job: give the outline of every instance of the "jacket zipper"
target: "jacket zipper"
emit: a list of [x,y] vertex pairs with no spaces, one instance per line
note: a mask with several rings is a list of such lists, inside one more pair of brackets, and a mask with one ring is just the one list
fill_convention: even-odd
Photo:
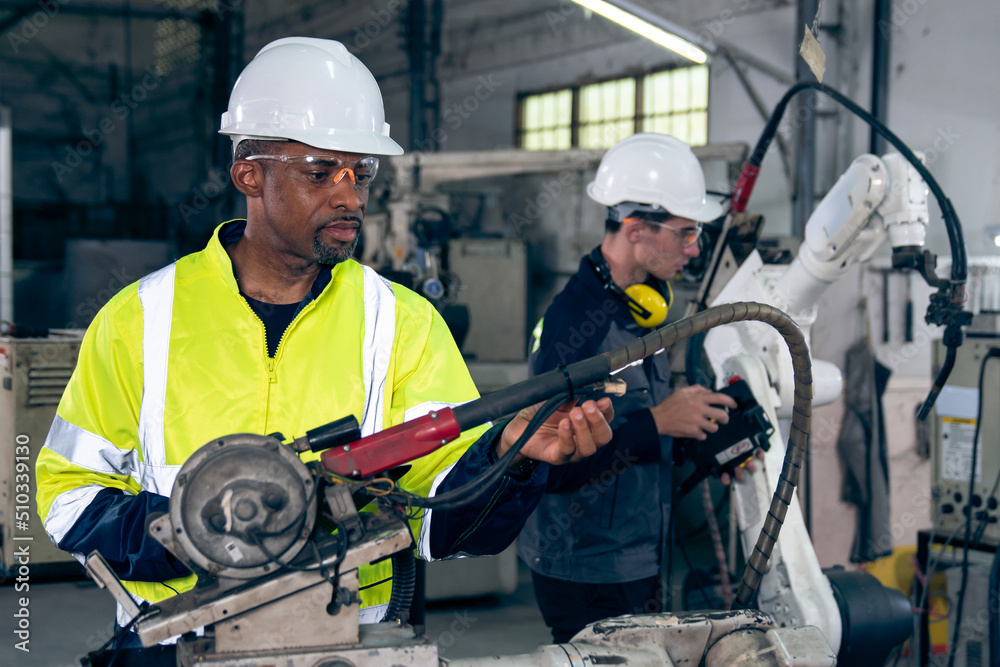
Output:
[[[273,368],[281,354],[283,348],[285,344],[288,334],[298,321],[303,317],[306,312],[312,308],[315,301],[315,299],[305,305],[301,311],[297,314],[282,333],[274,358],[268,358],[272,363],[269,368],[269,372],[273,372]],[[272,374],[271,382],[277,381]]]
[[271,385],[276,383],[275,359],[270,358],[267,353],[268,348],[266,327],[261,319],[245,300],[241,296],[241,300],[248,311],[258,323],[262,332],[262,347],[265,363],[265,367],[268,374],[268,382],[265,399],[264,422],[262,432],[266,432],[267,426],[267,417],[269,410],[271,389]]
[[268,376],[268,383],[264,406],[264,433],[268,428],[268,416],[270,412],[270,404],[272,387],[277,381],[276,369],[277,361],[282,351],[287,334],[293,327],[313,305],[315,300],[309,302],[293,319],[282,333],[274,358],[268,356],[267,330],[263,322],[253,309],[243,300],[246,307],[259,324],[262,331],[263,346],[262,350],[264,356],[265,366]]
[[285,346],[285,342],[291,330],[307,311],[312,308],[315,300],[308,303],[293,319],[281,334],[278,345],[273,358],[267,356],[266,330],[265,331],[265,346],[264,350],[265,358],[265,363],[268,373],[269,381],[267,394],[265,404],[265,432],[271,428],[267,422],[270,411],[270,403],[272,388],[277,382],[276,370],[276,366],[279,359]]

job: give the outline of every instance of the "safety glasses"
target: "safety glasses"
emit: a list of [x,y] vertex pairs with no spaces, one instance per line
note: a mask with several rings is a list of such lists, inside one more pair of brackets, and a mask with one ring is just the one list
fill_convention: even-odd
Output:
[[695,222],[695,226],[691,227],[677,228],[662,222],[655,221],[648,216],[637,214],[625,219],[627,220],[632,219],[657,226],[668,230],[675,234],[686,249],[696,243],[702,231],[703,226],[701,222]]
[[243,158],[249,160],[273,160],[285,163],[284,173],[294,180],[325,189],[333,187],[347,176],[356,189],[368,189],[377,173],[379,162],[377,158],[369,156],[358,160],[351,166],[346,166],[345,162],[333,156],[313,155],[254,155]]

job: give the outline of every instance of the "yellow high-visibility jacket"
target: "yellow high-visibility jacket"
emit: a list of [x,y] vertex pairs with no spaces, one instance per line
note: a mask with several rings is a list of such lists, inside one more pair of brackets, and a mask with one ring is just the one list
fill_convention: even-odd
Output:
[[[36,465],[38,509],[49,535],[58,545],[97,494],[110,486],[133,495],[145,490],[168,497],[180,466],[200,447],[215,438],[236,433],[280,433],[293,438],[329,421],[354,414],[365,436],[439,408],[474,399],[479,396],[444,321],[426,300],[351,260],[333,267],[329,284],[300,310],[283,335],[274,358],[268,358],[264,325],[240,295],[229,257],[220,240],[221,225],[204,251],[191,254],[125,288],[101,310],[85,335],[76,369],[58,407],[57,416]],[[398,485],[426,497],[435,482],[486,429],[480,427],[413,463]],[[361,570],[362,607],[388,603],[392,565],[384,562]],[[195,576],[191,575],[163,583],[129,581],[124,585],[136,597],[153,603],[194,586]],[[421,555],[426,554],[428,533],[418,518],[411,525]]]

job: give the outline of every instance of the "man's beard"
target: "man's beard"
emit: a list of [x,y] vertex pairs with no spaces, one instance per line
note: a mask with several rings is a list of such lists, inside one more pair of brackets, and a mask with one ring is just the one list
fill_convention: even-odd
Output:
[[354,239],[348,244],[340,243],[336,246],[325,244],[322,240],[322,230],[317,230],[314,236],[314,242],[313,246],[314,254],[314,260],[320,264],[333,266],[342,262],[352,257],[359,242],[361,231],[360,226],[356,231]]

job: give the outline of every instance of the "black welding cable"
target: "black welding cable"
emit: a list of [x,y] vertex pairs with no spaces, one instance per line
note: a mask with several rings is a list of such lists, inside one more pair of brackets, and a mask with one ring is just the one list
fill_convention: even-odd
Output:
[[1000,615],[998,615],[998,605],[1000,605],[1000,547],[994,553],[989,579],[989,588],[987,602],[989,628],[988,632],[989,640],[989,665],[992,667],[1000,665]]
[[528,440],[547,419],[569,400],[569,392],[561,391],[547,401],[530,420],[523,433],[507,452],[483,473],[461,486],[441,494],[426,498],[411,493],[390,493],[389,498],[417,507],[441,510],[453,509],[469,503],[490,489],[504,474]]
[[[927,262],[927,251],[922,255],[912,255],[913,247],[900,254],[901,261],[907,263],[914,262],[927,283],[940,291],[930,298],[926,319],[928,323],[946,326],[943,339],[947,349],[945,361],[918,413],[918,420],[925,420],[947,380],[954,362],[956,348],[961,345],[963,336],[961,325],[967,323],[961,307],[965,297],[964,287],[967,279],[967,260],[964,240],[958,217],[951,202],[933,176],[908,146],[880,121],[837,90],[812,80],[795,84],[788,90],[775,107],[751,155],[743,167],[736,183],[731,201],[731,212],[740,213],[745,210],[767,150],[776,135],[779,123],[792,97],[805,89],[815,89],[835,100],[868,124],[900,153],[913,167],[925,182],[938,203],[947,232],[952,259],[950,280],[935,276],[933,262]],[[896,254],[894,249],[893,258],[895,266]]]
[[965,508],[966,516],[963,556],[961,574],[961,582],[958,594],[954,630],[949,648],[947,667],[953,667],[960,637],[960,632],[968,577],[969,561],[969,553],[971,546],[972,530],[975,508],[973,504],[973,496],[975,492],[975,475],[978,458],[979,442],[982,421],[984,376],[987,363],[992,358],[1000,358],[1000,348],[991,348],[981,362],[978,384],[978,400],[976,425],[972,445],[972,455],[970,468],[968,497]]
[[[925,182],[939,204],[949,240],[952,257],[952,282],[965,284],[967,276],[967,263],[965,246],[961,228],[953,206],[936,180],[911,149],[879,120],[840,92],[826,85],[811,80],[794,84],[778,102],[753,151],[744,168],[759,168],[770,145],[777,132],[778,126],[792,97],[805,89],[815,89],[835,100],[868,124],[900,153],[914,168]],[[734,206],[745,206],[750,194],[750,190],[742,192],[739,183],[733,195]],[[752,191],[752,179],[749,185]]]
[[392,585],[390,599],[386,612],[383,618],[383,622],[394,622],[398,621],[404,623],[408,620],[408,612],[410,608],[415,590],[416,574],[416,564],[412,549],[408,548],[391,556],[392,569]]

